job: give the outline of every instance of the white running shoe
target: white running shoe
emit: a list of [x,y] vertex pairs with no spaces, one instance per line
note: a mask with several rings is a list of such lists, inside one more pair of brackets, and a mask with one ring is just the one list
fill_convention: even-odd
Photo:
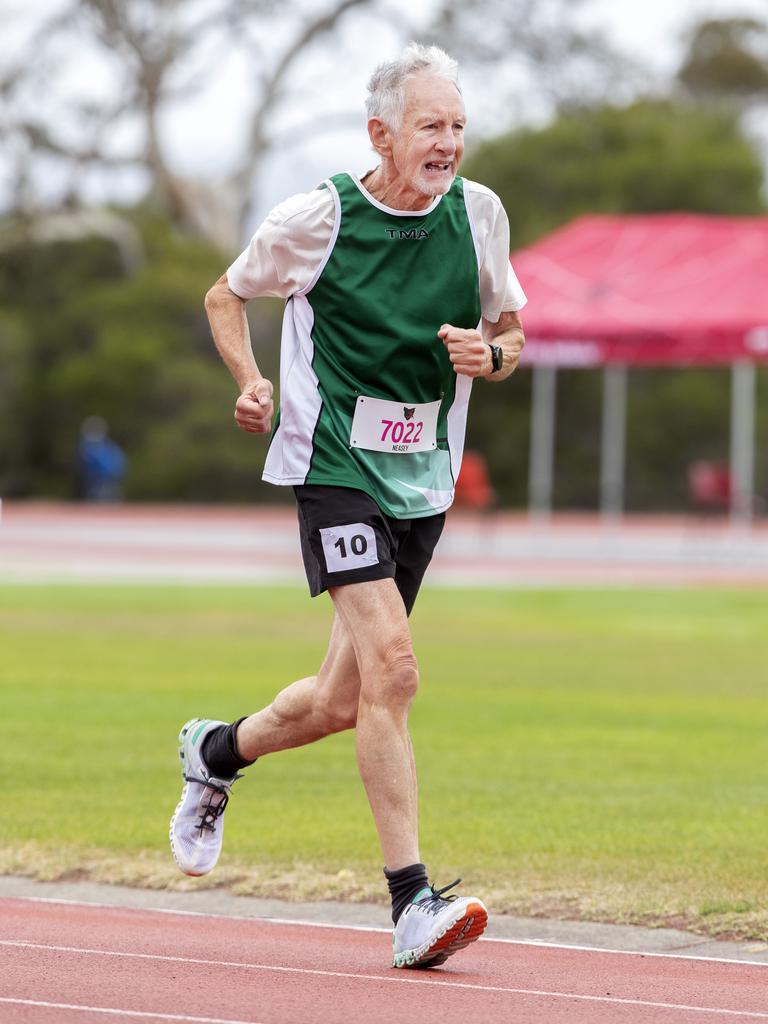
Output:
[[223,813],[228,801],[231,786],[241,776],[237,774],[230,778],[222,779],[212,776],[201,756],[201,747],[206,736],[214,729],[227,723],[212,720],[195,718],[184,724],[179,735],[179,754],[184,785],[180,799],[170,823],[170,839],[173,856],[180,869],[189,876],[201,876],[212,870],[218,860],[223,840]]
[[433,887],[423,889],[407,907],[399,919],[393,933],[393,966],[398,968],[405,967],[432,967],[444,963],[447,958],[479,938],[487,924],[487,911],[481,900],[475,898],[451,896],[443,899],[443,894],[462,880],[458,879],[453,883],[437,891]]

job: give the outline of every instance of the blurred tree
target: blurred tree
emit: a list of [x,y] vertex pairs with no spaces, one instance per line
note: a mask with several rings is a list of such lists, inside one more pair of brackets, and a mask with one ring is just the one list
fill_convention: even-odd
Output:
[[[334,33],[350,9],[373,6],[374,0],[333,0],[319,9],[296,0],[206,0],[71,0],[69,5],[46,21],[26,49],[0,71],[0,94],[6,101],[1,125],[8,149],[14,153],[15,210],[32,212],[40,194],[35,180],[42,167],[55,167],[65,183],[57,202],[64,206],[80,206],[83,171],[90,167],[111,168],[118,174],[130,167],[143,169],[154,193],[175,223],[195,229],[228,253],[237,250],[248,215],[255,181],[263,158],[275,145],[286,146],[311,133],[335,126],[334,116],[316,117],[286,134],[273,127],[273,114],[284,97],[296,65],[315,42]],[[173,107],[210,83],[211,77],[239,55],[250,65],[248,112],[243,119],[242,146],[235,165],[217,181],[185,179],[172,168],[162,136],[162,121]],[[110,85],[90,93],[87,99],[72,97],[43,105],[36,100],[66,76],[78,59],[102,64]]]
[[465,161],[461,172],[486,184],[499,194],[509,215],[513,248],[524,245],[582,212],[643,212],[677,210],[739,214],[763,212],[761,192],[763,172],[759,157],[733,117],[727,112],[664,101],[641,101],[626,107],[606,106],[562,113],[545,129],[521,129],[480,144]]
[[[10,497],[74,497],[76,488],[75,457],[81,422],[88,416],[103,416],[113,437],[130,457],[124,492],[129,499],[184,500],[245,500],[264,493],[258,479],[266,448],[236,429],[233,418],[235,387],[213,347],[202,303],[204,292],[221,272],[221,257],[214,247],[187,235],[147,209],[123,214],[139,236],[144,254],[143,264],[127,272],[120,249],[113,240],[97,236],[31,242],[26,232],[7,233],[0,248],[0,403],[0,493]],[[276,380],[281,303],[265,300],[249,305],[251,329],[260,364]]]
[[724,99],[741,103],[768,98],[768,24],[752,18],[706,19],[693,27],[688,38],[686,51],[676,77],[692,97],[705,100]]
[[29,469],[25,456],[28,443],[27,425],[33,402],[33,387],[34,377],[31,367],[32,348],[26,326],[19,312],[5,308],[0,314],[0,417],[0,496],[22,492],[29,484]]

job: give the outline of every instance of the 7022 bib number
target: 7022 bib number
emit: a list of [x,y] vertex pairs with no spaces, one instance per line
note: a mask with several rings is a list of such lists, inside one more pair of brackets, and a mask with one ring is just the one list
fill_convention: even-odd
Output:
[[383,428],[381,439],[385,443],[389,438],[392,443],[409,445],[418,443],[421,437],[424,425],[423,421],[414,422],[413,420],[406,421],[400,420],[390,420],[384,419],[381,421]]
[[357,397],[350,436],[350,446],[375,451],[382,451],[400,455],[423,451],[432,451],[436,449],[437,423],[441,402],[417,403],[412,404],[374,398],[362,395]]

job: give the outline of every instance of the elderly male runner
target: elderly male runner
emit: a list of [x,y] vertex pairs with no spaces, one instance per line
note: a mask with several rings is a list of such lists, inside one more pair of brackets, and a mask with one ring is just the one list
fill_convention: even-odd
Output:
[[329,646],[317,675],[289,684],[267,708],[231,724],[195,718],[180,731],[180,754],[185,788],[171,823],[171,848],[181,870],[197,876],[212,870],[221,850],[224,809],[238,772],[263,755],[309,743],[342,730],[355,728],[358,767],[378,831],[392,903],[394,967],[434,966],[481,935],[488,918],[481,900],[431,888],[419,853],[416,774],[406,718],[419,683],[408,618],[451,502],[462,453],[468,400],[473,378],[502,381],[516,366],[524,341],[518,314],[526,299],[509,264],[509,224],[498,198],[485,187],[455,176],[464,150],[465,109],[457,83],[457,63],[437,48],[411,44],[398,60],[378,67],[369,84],[368,133],[381,163],[360,180],[348,173],[336,174],[313,191],[286,200],[270,213],[247,248],[209,292],[205,303],[217,348],[240,389],[234,418],[241,429],[256,434],[271,430],[273,387],[255,365],[244,304],[256,295],[287,298],[282,335],[280,409],[265,464],[264,480],[295,488],[302,552],[312,596],[328,590],[336,611]]

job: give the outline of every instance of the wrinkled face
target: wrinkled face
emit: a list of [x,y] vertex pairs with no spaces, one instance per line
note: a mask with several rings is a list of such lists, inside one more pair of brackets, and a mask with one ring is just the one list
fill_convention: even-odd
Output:
[[424,72],[410,77],[405,84],[406,104],[402,124],[391,137],[391,155],[403,190],[428,197],[447,193],[456,175],[464,150],[464,128],[466,117],[462,98],[456,87],[448,80]]

